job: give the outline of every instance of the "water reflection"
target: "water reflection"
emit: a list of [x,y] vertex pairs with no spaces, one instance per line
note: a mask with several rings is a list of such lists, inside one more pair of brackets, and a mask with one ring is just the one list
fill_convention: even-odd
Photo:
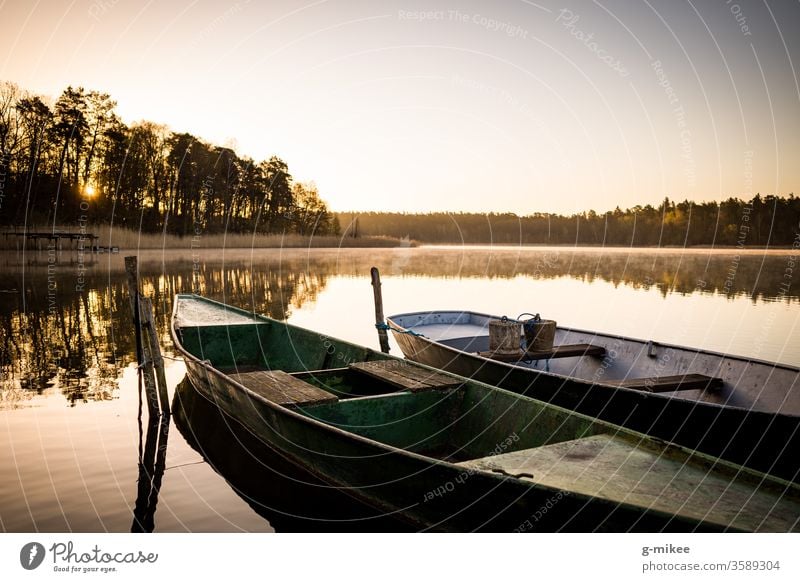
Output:
[[[673,250],[663,249],[580,249],[557,247],[535,249],[529,248],[499,247],[480,249],[466,247],[449,249],[398,249],[381,265],[387,273],[442,278],[460,278],[504,279],[522,276],[545,279],[566,277],[589,283],[599,280],[635,288],[658,289],[663,296],[672,293],[715,293],[731,297],[745,295],[754,299],[784,299],[788,301],[798,300],[798,288],[782,291],[791,256],[786,252],[756,251]],[[351,260],[339,262],[355,275],[363,276],[368,261]]]
[[[332,276],[365,277],[372,265],[377,265],[385,275],[493,280],[523,276],[546,279],[567,277],[591,284],[595,279],[642,289],[657,288],[663,296],[673,293],[713,293],[731,297],[745,295],[753,299],[796,302],[800,286],[784,287],[788,256],[780,253],[596,249],[583,251],[561,248],[521,249],[497,247],[479,250],[464,248],[382,249],[368,250],[285,250],[263,249],[215,252],[213,258],[184,252],[143,252],[139,260],[142,291],[153,299],[159,332],[164,344],[169,345],[168,320],[174,293],[195,291],[282,320],[316,300]],[[39,394],[51,387],[62,393],[70,405],[114,398],[119,371],[135,358],[122,255],[113,256],[78,265],[71,254],[53,258],[46,254],[32,255],[23,263],[18,255],[5,253],[2,269],[7,293],[0,294],[0,364],[3,407],[11,408],[25,404],[28,390]]]
[[155,514],[158,502],[158,498],[166,465],[167,449],[170,424],[169,416],[165,415],[157,418],[150,418],[147,423],[146,436],[142,435],[142,419],[140,413],[139,422],[140,438],[139,453],[137,497],[134,509],[134,516],[131,528],[131,533],[152,533],[155,529]]
[[15,281],[25,293],[16,295],[5,294],[0,309],[0,366],[2,370],[2,390],[14,392],[29,391],[40,394],[52,388],[61,392],[72,406],[80,402],[107,400],[114,399],[119,368],[131,359],[126,357],[125,346],[120,346],[123,350],[115,350],[109,324],[111,316],[109,304],[115,297],[102,294],[96,288],[80,292],[62,292],[56,297],[48,291],[48,280],[30,276],[24,288],[21,281]]
[[[118,379],[123,368],[135,360],[135,345],[124,268],[121,257],[112,257],[107,264],[79,270],[71,260],[63,263],[26,264],[22,270],[15,270],[13,261],[4,268],[7,286],[22,292],[0,294],[0,371],[0,392],[4,409],[21,406],[33,395],[54,389],[62,394],[70,405],[116,398]],[[195,291],[240,305],[250,305],[255,311],[284,320],[291,310],[313,301],[325,286],[328,274],[278,262],[255,268],[247,264],[196,264],[179,259],[169,264],[149,260],[140,265],[141,292],[153,299],[157,328],[162,345],[170,347],[169,324],[172,298],[176,293]]]
[[228,483],[228,485],[278,532],[326,532],[411,531],[408,526],[356,501],[343,492],[324,483],[286,461],[253,437],[250,433],[221,413],[219,409],[200,396],[187,380],[177,386],[172,408],[174,422],[185,439]]

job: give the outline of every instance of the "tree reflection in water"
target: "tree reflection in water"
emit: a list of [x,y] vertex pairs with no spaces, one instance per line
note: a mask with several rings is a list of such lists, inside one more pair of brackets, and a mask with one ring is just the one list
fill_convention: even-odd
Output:
[[[47,262],[25,264],[24,273],[8,265],[5,269],[10,287],[24,292],[0,294],[0,360],[2,401],[6,407],[20,406],[34,394],[62,393],[71,405],[115,398],[118,377],[125,366],[135,361],[135,345],[124,268],[120,258],[115,257],[111,268],[95,266],[83,274],[81,282],[74,263],[56,264],[55,268],[48,268]],[[328,275],[295,270],[279,263],[253,269],[245,265],[204,265],[198,269],[184,261],[161,269],[152,261],[140,266],[141,287],[144,294],[153,298],[159,335],[163,346],[171,346],[168,327],[172,298],[175,293],[196,291],[240,305],[250,306],[256,311],[278,319],[285,319],[290,309],[315,300]],[[201,283],[198,291],[192,282],[198,275]]]
[[[436,248],[289,250],[274,249],[141,252],[139,261],[142,292],[153,299],[159,336],[169,352],[169,319],[174,293],[195,292],[278,319],[286,319],[293,311],[315,302],[331,277],[368,277],[370,266],[379,266],[383,275],[436,278],[505,279],[522,276],[536,279],[573,278],[590,284],[596,280],[645,289],[657,289],[662,294],[714,293],[729,297],[746,295],[753,300],[796,302],[798,285],[780,294],[788,256],[774,253],[697,250],[530,248]],[[13,253],[2,255],[0,266],[5,281],[0,298],[0,402],[5,409],[22,405],[35,394],[61,393],[71,405],[115,398],[121,369],[136,360],[122,254],[98,259],[80,268],[71,253],[61,253],[54,263],[48,253],[28,254],[24,263]]]

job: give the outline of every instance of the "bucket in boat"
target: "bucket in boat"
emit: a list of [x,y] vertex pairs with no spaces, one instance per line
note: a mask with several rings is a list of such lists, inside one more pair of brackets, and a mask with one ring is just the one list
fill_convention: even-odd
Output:
[[504,318],[500,320],[491,320],[489,323],[489,349],[494,355],[501,356],[522,356],[522,351],[520,345],[520,341],[522,333],[521,325],[519,322],[510,320]]
[[523,322],[523,327],[528,351],[550,351],[553,349],[555,333],[557,324],[554,320],[541,319],[538,315]]

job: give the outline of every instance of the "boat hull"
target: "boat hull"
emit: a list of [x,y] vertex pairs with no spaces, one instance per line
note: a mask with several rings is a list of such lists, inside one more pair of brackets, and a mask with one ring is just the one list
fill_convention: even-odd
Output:
[[649,532],[676,531],[721,531],[727,529],[717,525],[570,493],[549,488],[521,484],[518,480],[467,470],[451,463],[437,462],[351,435],[265,401],[230,382],[226,376],[198,361],[187,360],[187,374],[192,385],[199,394],[241,425],[265,445],[301,468],[359,500],[410,523],[418,529],[453,531],[536,531],[544,532],[635,531]]
[[277,532],[398,532],[415,531],[404,522],[383,515],[375,508],[359,502],[287,460],[257,439],[235,419],[224,413],[200,394],[186,378],[175,389],[172,407],[174,423],[188,444],[230,485],[232,490]]
[[414,361],[563,407],[655,437],[795,482],[800,479],[800,458],[795,451],[800,450],[800,417],[734,407],[646,392],[568,378],[525,367],[512,365],[461,351],[416,334],[410,333],[390,320],[390,328],[404,355]]

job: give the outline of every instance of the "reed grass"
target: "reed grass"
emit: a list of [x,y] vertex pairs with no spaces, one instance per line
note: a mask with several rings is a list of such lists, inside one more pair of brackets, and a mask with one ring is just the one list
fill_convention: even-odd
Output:
[[[403,246],[416,246],[415,242],[384,236],[366,236],[357,238],[334,236],[305,236],[294,234],[279,235],[275,234],[268,235],[240,233],[201,234],[196,236],[180,236],[172,234],[138,232],[131,229],[101,225],[96,225],[86,229],[86,233],[99,235],[98,245],[106,247],[117,247],[121,250],[142,249],[187,249],[244,248],[387,248]],[[22,238],[13,234],[26,232],[21,229],[3,229],[0,233],[0,249],[13,250],[21,248]],[[80,229],[76,227],[28,227],[27,232],[46,232],[79,233]],[[35,243],[28,241],[26,246],[29,250],[35,248]],[[68,248],[69,243],[64,241],[64,248]],[[88,240],[85,245],[90,246]]]

